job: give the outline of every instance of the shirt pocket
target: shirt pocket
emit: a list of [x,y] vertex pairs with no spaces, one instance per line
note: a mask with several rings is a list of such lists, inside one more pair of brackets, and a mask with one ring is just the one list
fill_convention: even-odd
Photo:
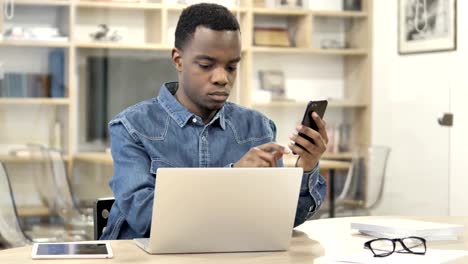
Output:
[[172,168],[181,167],[165,160],[158,158],[156,158],[151,160],[151,164],[150,173],[155,175],[157,171],[158,168]]

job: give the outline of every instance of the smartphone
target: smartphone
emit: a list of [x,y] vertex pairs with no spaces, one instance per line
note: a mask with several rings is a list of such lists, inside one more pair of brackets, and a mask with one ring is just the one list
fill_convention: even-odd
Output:
[[[316,131],[318,131],[318,129],[317,125],[311,116],[312,112],[314,112],[318,114],[320,118],[323,118],[328,104],[328,100],[322,100],[318,101],[310,101],[307,106],[302,121],[302,125],[309,127]],[[313,143],[313,139],[302,133],[298,134]],[[301,145],[296,143],[298,146],[304,149]]]

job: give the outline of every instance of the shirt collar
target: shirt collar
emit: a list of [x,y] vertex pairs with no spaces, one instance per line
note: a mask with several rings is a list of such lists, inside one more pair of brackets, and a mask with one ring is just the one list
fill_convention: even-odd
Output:
[[[188,123],[191,118],[197,118],[201,123],[201,118],[197,117],[181,104],[177,100],[174,95],[178,88],[178,82],[168,82],[162,85],[157,99],[161,105],[175,122],[181,127],[183,127]],[[225,112],[224,110],[225,106],[223,106],[216,114],[213,118],[208,125],[216,124],[217,120],[219,120],[219,124],[222,129],[225,130]]]

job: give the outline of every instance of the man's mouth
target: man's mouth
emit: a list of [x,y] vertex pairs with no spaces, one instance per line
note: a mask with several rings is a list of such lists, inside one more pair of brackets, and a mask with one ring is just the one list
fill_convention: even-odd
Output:
[[216,101],[226,101],[229,95],[229,93],[225,92],[214,92],[209,94],[208,94],[210,98],[211,98]]

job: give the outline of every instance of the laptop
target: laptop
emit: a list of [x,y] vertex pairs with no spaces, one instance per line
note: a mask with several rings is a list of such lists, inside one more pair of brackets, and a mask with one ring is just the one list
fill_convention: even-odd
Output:
[[303,171],[301,168],[159,168],[157,172],[150,238],[135,239],[136,244],[150,254],[185,253],[235,252],[262,251],[283,251],[288,249],[292,234]]

